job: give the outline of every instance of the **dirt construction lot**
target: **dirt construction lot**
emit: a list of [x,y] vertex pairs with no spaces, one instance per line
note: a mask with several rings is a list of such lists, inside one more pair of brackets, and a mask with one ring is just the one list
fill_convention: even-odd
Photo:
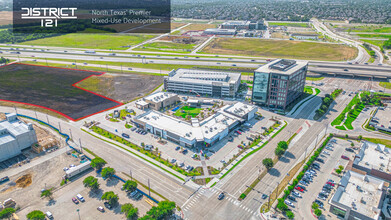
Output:
[[[34,210],[40,210],[44,212],[50,211],[53,215],[55,219],[62,219],[66,220],[73,219],[78,219],[77,209],[79,209],[80,219],[126,219],[124,214],[120,210],[120,205],[126,203],[131,203],[139,209],[139,216],[143,216],[152,206],[144,201],[145,197],[137,201],[127,196],[126,192],[121,190],[123,183],[116,179],[105,181],[92,169],[64,185],[60,187],[61,178],[64,174],[63,167],[67,167],[71,164],[78,165],[80,160],[64,153],[45,162],[31,168],[17,175],[10,177],[11,181],[2,185],[0,189],[0,202],[10,198],[15,199],[17,206],[21,209],[16,213],[21,219],[25,219],[27,214]],[[103,193],[108,191],[114,191],[119,197],[119,205],[110,210],[106,208],[104,213],[99,212],[96,208],[100,206],[104,207],[104,202],[100,199]],[[82,182],[84,178],[91,175],[98,178],[100,188],[97,192],[92,192],[88,189],[84,187]],[[46,187],[47,188],[54,188],[53,193],[53,199],[43,198],[40,197],[40,191]],[[80,193],[85,199],[85,203],[74,204],[71,199]]]

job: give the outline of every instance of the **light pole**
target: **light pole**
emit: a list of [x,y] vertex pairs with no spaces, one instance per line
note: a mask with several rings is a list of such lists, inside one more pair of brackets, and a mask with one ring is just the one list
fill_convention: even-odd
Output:
[[78,209],[76,210],[78,214],[79,220],[81,220],[80,214],[79,211],[81,210]]
[[71,129],[69,127],[70,134],[70,138],[73,139]]
[[130,168],[129,172],[131,177],[131,180],[133,180],[132,176],[132,172]]

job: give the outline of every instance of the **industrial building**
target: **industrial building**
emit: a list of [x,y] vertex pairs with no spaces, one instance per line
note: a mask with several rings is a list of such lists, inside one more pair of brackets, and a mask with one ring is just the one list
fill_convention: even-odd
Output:
[[161,110],[167,107],[169,107],[179,102],[180,100],[177,94],[164,92],[157,92],[155,93],[150,95],[143,98],[143,99],[136,102],[136,106],[141,109],[149,109],[147,108],[153,109],[157,111]]
[[254,73],[252,101],[257,104],[266,106],[275,109],[281,109],[285,110],[287,106],[293,102],[303,94],[308,66],[308,62],[282,59],[277,59],[258,68]]
[[374,220],[383,219],[381,218],[383,204],[386,194],[388,183],[380,179],[367,175],[360,174],[349,170],[342,178],[334,194],[329,202],[330,206],[330,212],[335,214],[341,219],[349,219]]
[[178,93],[187,93],[198,95],[206,95],[214,97],[235,97],[238,89],[241,82],[241,73],[237,72],[229,72],[209,70],[185,69],[181,69],[173,70],[165,77],[164,82],[164,88],[168,91]]
[[136,116],[133,121],[137,127],[170,141],[186,147],[203,146],[210,146],[216,143],[227,135],[238,126],[253,118],[257,110],[257,106],[240,103],[235,103],[235,104],[224,106],[221,109],[211,116],[201,121],[193,117],[190,123],[154,110],[146,112],[143,114]]
[[289,35],[293,38],[301,40],[318,40],[318,34],[306,34],[292,33],[294,34]]
[[223,23],[220,26],[221,29],[228,29],[245,30],[265,30],[266,28],[266,27],[262,21],[227,21]]
[[30,147],[34,144],[37,143],[37,139],[35,131],[31,123],[26,124],[25,122],[19,120],[14,112],[6,115],[6,120],[0,121],[0,162],[21,154],[22,150],[26,149]]
[[233,36],[238,32],[234,29],[223,29],[215,28],[212,28],[204,30],[203,34],[206,35],[228,35]]

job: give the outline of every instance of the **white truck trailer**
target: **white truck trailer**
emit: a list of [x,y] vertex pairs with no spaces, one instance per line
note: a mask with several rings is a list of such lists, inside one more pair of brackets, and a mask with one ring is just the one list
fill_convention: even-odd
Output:
[[90,161],[87,161],[77,166],[73,167],[66,171],[65,177],[68,178],[68,179],[73,177],[91,168]]

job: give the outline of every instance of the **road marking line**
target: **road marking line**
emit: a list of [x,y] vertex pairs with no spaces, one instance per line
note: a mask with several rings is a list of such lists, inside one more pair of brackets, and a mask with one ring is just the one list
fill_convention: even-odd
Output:
[[242,208],[243,204],[239,206],[241,207],[239,208]]

